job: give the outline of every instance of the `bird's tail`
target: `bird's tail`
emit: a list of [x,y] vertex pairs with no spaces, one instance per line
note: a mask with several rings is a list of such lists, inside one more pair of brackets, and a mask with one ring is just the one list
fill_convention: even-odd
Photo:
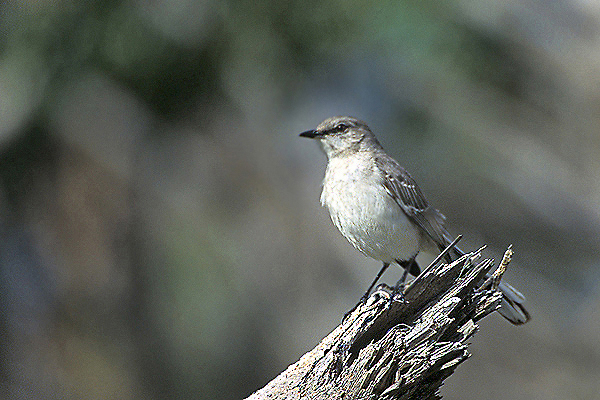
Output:
[[[526,299],[517,289],[505,282],[500,282],[498,288],[501,291],[502,295],[501,305],[498,311],[502,316],[510,322],[516,325],[521,325],[529,321],[531,317],[524,305]],[[458,258],[466,253],[454,245],[453,252]],[[452,243],[450,239],[447,244]],[[487,273],[487,277],[491,276]]]
[[498,311],[502,316],[515,325],[520,325],[529,321],[530,315],[523,304],[526,300],[524,296],[517,290],[509,284],[501,281],[498,287],[503,295],[501,302],[501,306]]

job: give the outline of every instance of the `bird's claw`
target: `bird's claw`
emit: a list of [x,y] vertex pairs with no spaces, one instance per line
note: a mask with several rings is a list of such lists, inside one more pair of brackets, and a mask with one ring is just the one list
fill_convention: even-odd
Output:
[[392,288],[392,297],[393,301],[398,301],[404,303],[408,302],[407,301],[404,295],[404,290],[405,286],[403,283]]

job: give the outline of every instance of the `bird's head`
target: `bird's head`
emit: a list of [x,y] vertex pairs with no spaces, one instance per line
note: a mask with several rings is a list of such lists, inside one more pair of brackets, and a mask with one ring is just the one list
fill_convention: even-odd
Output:
[[300,136],[319,140],[321,146],[328,158],[360,151],[363,149],[378,149],[381,147],[374,135],[365,122],[353,117],[343,116],[337,116],[327,119],[319,124],[316,129],[311,130],[301,133]]

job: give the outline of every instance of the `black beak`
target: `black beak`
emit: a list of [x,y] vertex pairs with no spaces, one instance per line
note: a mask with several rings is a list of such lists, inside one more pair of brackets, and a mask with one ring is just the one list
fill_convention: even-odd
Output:
[[322,135],[321,133],[316,130],[312,129],[314,130],[310,130],[300,133],[299,136],[302,137],[311,138],[315,138]]

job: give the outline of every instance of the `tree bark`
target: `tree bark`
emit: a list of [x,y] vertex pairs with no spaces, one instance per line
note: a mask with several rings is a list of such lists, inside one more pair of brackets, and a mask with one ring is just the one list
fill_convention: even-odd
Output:
[[485,277],[493,266],[493,260],[487,259],[478,262],[481,250],[466,255],[449,264],[433,263],[404,288],[404,298],[384,290],[377,290],[364,305],[360,305],[333,331],[314,348],[264,387],[250,396],[247,400],[270,399],[292,400],[298,399],[440,399],[439,389],[444,379],[451,375],[457,366],[469,357],[467,340],[478,331],[476,322],[498,308],[502,297],[497,286],[513,252],[509,247],[500,266],[490,278]]

